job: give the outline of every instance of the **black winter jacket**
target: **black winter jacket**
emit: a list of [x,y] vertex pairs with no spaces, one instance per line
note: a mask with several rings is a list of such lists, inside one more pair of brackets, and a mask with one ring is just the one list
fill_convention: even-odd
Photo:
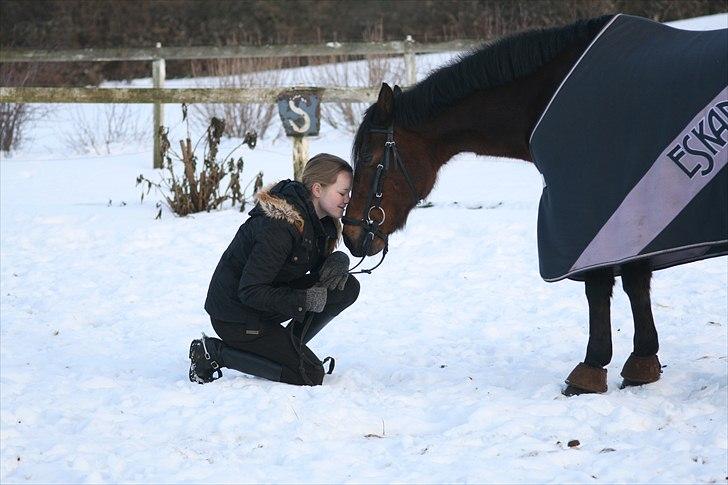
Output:
[[324,259],[333,249],[339,235],[339,227],[330,216],[319,220],[312,205],[308,191],[300,182],[285,180],[257,194],[257,205],[249,212],[250,218],[241,225],[232,241],[223,254],[215,270],[210,283],[204,308],[212,318],[230,322],[251,322],[264,315],[277,314],[302,321],[305,313],[306,290],[294,288],[296,280],[303,279],[308,272],[317,272]]

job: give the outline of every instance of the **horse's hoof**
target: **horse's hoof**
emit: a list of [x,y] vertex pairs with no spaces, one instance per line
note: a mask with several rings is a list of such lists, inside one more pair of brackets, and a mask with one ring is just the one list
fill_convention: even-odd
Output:
[[563,396],[569,397],[576,396],[584,394],[592,394],[596,392],[590,391],[578,388],[571,385],[567,385],[561,392]]
[[577,395],[587,393],[603,393],[607,391],[607,369],[589,366],[584,363],[579,363],[572,371],[566,379],[567,388],[561,393],[567,396]]
[[638,386],[658,381],[661,373],[661,366],[657,355],[642,357],[631,354],[625,363],[620,375],[623,377],[622,388],[630,386]]

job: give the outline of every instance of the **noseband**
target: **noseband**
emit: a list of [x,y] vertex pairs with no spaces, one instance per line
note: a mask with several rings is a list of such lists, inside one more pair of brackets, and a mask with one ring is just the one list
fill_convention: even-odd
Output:
[[[409,186],[414,197],[415,205],[421,200],[412,180],[399,155],[393,136],[393,126],[391,125],[386,129],[372,128],[369,133],[382,133],[387,135],[383,159],[377,166],[371,189],[368,194],[366,207],[370,207],[363,219],[355,219],[344,216],[341,221],[345,225],[354,225],[361,226],[367,233],[363,247],[363,255],[360,261],[350,270],[350,274],[366,273],[368,274],[381,265],[388,251],[388,234],[383,233],[379,228],[386,221],[386,214],[381,205],[384,178],[390,168],[393,159],[395,168],[399,168],[403,174]],[[377,265],[369,269],[354,271],[364,260],[375,236],[383,240],[385,244],[381,260]],[[373,220],[371,216],[378,211],[381,215],[380,221]]]

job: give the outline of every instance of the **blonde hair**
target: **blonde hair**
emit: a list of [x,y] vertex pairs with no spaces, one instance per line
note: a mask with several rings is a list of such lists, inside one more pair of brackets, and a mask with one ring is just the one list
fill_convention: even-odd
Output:
[[[323,187],[335,183],[339,173],[343,171],[353,174],[353,169],[346,161],[339,157],[326,153],[320,153],[311,158],[307,163],[301,176],[301,180],[310,194],[312,192],[312,188],[315,183],[320,183]],[[329,254],[338,246],[341,238],[341,223],[338,219],[334,219],[334,223],[337,231],[337,235],[336,239],[329,240],[329,244],[327,244],[326,253]]]
[[353,169],[346,161],[339,157],[326,153],[320,153],[311,158],[307,163],[301,176],[301,180],[310,193],[314,183],[318,183],[325,187],[326,186],[335,183],[337,176],[342,170],[353,174]]

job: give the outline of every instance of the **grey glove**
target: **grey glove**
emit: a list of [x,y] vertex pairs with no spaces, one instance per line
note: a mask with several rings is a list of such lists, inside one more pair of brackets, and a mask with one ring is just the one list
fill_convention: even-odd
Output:
[[336,289],[343,290],[349,275],[348,273],[349,267],[349,259],[347,255],[340,251],[336,251],[327,257],[320,269],[319,274],[320,276],[318,285],[326,288],[330,290]]
[[322,312],[325,306],[327,299],[327,288],[319,286],[315,286],[306,290],[306,301],[305,305],[306,311],[311,311],[317,313]]

